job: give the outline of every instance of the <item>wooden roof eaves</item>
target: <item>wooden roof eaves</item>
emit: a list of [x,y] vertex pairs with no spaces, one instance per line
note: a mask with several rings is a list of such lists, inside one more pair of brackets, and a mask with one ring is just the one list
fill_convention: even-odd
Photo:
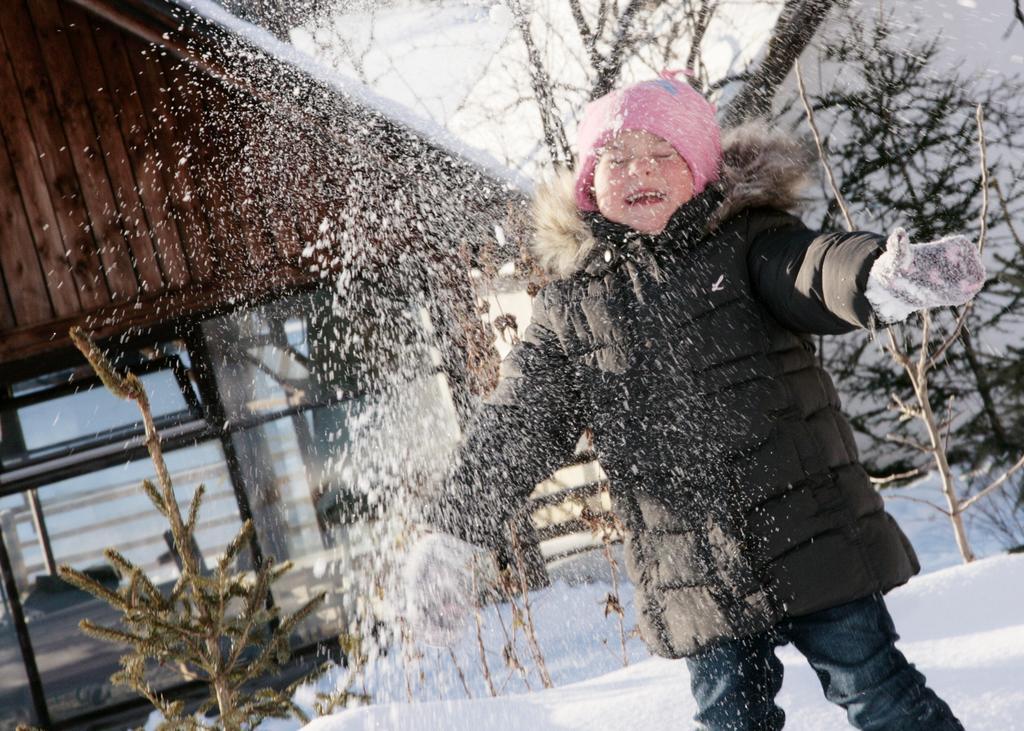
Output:
[[[437,156],[451,162],[464,174],[485,177],[489,183],[506,192],[509,199],[524,200],[530,193],[522,182],[511,183],[462,154],[422,135],[418,131],[372,107],[359,105],[357,100],[325,85],[299,68],[267,52],[245,38],[230,31],[191,9],[167,0],[67,0],[146,42],[159,46],[208,75],[231,85],[259,100],[274,105],[285,104],[305,115],[309,115],[320,130],[329,132],[336,143],[343,144],[347,142],[339,134],[333,109],[320,109],[318,105],[304,103],[326,91],[338,98],[365,122],[382,126],[416,144],[429,148]],[[275,93],[275,87],[303,90],[299,95]],[[262,62],[253,64],[243,49],[249,54],[256,54]],[[239,52],[225,53],[226,48],[236,48]],[[270,77],[277,83],[266,83]]]

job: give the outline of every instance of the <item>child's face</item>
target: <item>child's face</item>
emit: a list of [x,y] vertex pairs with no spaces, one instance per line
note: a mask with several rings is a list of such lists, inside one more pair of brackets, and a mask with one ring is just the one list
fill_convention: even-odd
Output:
[[694,196],[694,182],[689,167],[669,142],[646,131],[626,130],[615,137],[601,151],[595,170],[594,183],[595,198],[600,212],[609,220],[626,225],[640,232],[652,234],[662,231],[669,219],[678,207]]

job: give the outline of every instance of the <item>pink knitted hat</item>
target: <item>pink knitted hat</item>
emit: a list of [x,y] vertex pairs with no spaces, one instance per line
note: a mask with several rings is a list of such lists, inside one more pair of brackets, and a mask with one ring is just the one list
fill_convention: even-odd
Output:
[[687,83],[676,78],[677,71],[663,71],[658,79],[639,83],[610,92],[586,105],[577,133],[577,157],[578,163],[575,190],[577,206],[583,211],[594,211],[598,208],[592,192],[598,151],[622,130],[646,131],[668,141],[687,163],[694,178],[694,193],[698,194],[711,182],[717,179],[721,154],[720,131],[716,121],[714,106]]

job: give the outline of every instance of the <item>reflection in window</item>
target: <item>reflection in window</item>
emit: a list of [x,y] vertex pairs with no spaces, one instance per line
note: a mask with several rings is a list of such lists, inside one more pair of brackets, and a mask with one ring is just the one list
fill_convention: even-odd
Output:
[[[51,715],[61,719],[132,695],[129,691],[111,686],[106,678],[117,669],[122,648],[89,638],[78,630],[78,622],[86,617],[101,624],[116,624],[116,614],[109,606],[47,573],[40,545],[29,510],[7,498],[3,507],[4,539],[15,569],[16,579]],[[109,547],[115,548],[143,569],[158,585],[168,588],[179,575],[165,530],[166,524],[139,487],[143,478],[156,480],[150,461],[139,460],[41,487],[37,490],[56,564],[67,564],[86,572],[113,590],[124,580],[107,562],[102,552]],[[200,482],[207,490],[195,536],[206,565],[212,565],[241,525],[220,444],[207,443],[165,454],[183,512]],[[175,676],[167,672],[155,676],[165,685],[175,681]]]
[[[382,484],[381,453],[390,451],[389,461],[414,459],[417,453],[437,455],[454,431],[455,417],[444,379],[437,373],[438,355],[429,343],[430,324],[422,307],[395,299],[375,303],[375,311],[363,313],[356,330],[339,313],[330,290],[318,290],[206,321],[202,327],[228,423],[243,424],[259,416],[281,415],[257,427],[238,429],[232,437],[264,550],[279,559],[294,558],[314,549],[332,546],[339,532],[334,527],[367,518],[367,483]],[[412,454],[398,453],[397,444]],[[379,457],[371,464],[370,451]]]
[[30,724],[36,721],[32,716],[33,705],[19,645],[11,615],[10,602],[2,582],[0,582],[0,731],[14,731],[19,724]]
[[[24,464],[54,458],[83,448],[125,439],[143,431],[138,407],[132,402],[119,399],[108,391],[88,368],[83,367],[57,372],[62,380],[55,383],[52,377],[42,376],[10,386],[0,406],[0,427],[3,437],[0,447],[0,464],[5,471],[15,469]],[[197,396],[187,376],[188,357],[170,347],[159,352],[135,353],[130,366],[140,377],[150,396],[151,406],[158,427],[200,417]]]
[[[273,588],[273,600],[287,613],[321,589],[330,595],[326,604],[298,628],[294,641],[300,645],[330,638],[344,630],[365,587],[353,570],[342,576],[315,568],[335,560],[350,569],[376,552],[373,520],[402,485],[439,465],[458,434],[455,413],[425,310],[398,297],[384,298],[353,328],[334,305],[332,291],[323,289],[210,319],[179,341],[117,353],[118,365],[139,374],[147,387],[161,434],[176,433],[165,454],[180,502],[187,504],[199,482],[208,487],[196,536],[204,561],[211,566],[240,526],[240,503],[249,503],[262,555],[294,562],[294,570]],[[84,365],[8,385],[0,396],[0,485],[20,491],[0,497],[0,527],[11,558],[51,716],[64,720],[131,697],[128,691],[108,685],[122,648],[88,639],[76,626],[81,618],[112,624],[115,615],[107,606],[52,576],[54,565],[70,564],[114,588],[123,581],[106,562],[103,550],[116,547],[159,584],[168,585],[179,575],[164,532],[167,527],[138,486],[154,470],[137,442],[142,430],[136,406],[107,394]],[[8,720],[8,700],[23,709],[24,672],[6,612],[0,616],[0,731]],[[165,669],[157,669],[152,682],[158,688],[181,681]],[[136,439],[132,454],[121,454],[130,439]],[[240,569],[249,565],[250,553],[242,552]]]

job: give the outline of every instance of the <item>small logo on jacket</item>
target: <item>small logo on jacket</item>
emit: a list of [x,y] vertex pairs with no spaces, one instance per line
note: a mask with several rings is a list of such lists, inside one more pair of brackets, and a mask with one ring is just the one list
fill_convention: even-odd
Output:
[[711,289],[712,292],[723,291],[725,288],[723,283],[724,281],[724,273],[712,284]]

